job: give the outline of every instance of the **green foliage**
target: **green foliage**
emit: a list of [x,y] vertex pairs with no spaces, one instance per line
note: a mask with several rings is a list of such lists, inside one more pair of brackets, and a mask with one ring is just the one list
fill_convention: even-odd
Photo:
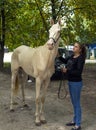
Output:
[[39,35],[45,31],[42,25],[42,20],[40,18],[39,12],[36,7],[35,2],[30,2],[29,0],[23,1],[18,1],[20,0],[14,1],[11,0],[7,2],[6,5],[7,10],[6,15],[6,45],[11,49],[15,48],[20,45],[24,44],[29,46],[29,45],[33,47],[36,46],[40,45],[40,39],[42,42],[45,40],[44,37],[45,34],[45,38],[46,36],[46,32],[44,35],[43,35]]

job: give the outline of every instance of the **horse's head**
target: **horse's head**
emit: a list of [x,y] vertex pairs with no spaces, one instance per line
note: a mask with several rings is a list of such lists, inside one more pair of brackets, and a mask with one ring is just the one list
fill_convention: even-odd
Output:
[[49,50],[52,50],[56,44],[57,44],[60,37],[61,25],[60,27],[61,23],[59,20],[56,24],[53,24],[49,30],[49,41],[48,39],[47,43]]

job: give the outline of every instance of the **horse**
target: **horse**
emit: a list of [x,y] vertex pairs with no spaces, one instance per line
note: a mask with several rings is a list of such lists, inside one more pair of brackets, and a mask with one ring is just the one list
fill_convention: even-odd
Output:
[[[10,111],[14,111],[14,96],[16,96],[19,87],[21,87],[23,100],[23,105],[26,106],[25,102],[25,98],[24,89],[27,78],[28,74],[29,75],[35,78],[36,84],[36,104],[35,119],[35,123],[38,127],[39,126],[43,123],[47,123],[47,122],[44,115],[44,105],[46,93],[48,86],[50,82],[50,78],[54,72],[54,62],[58,51],[59,41],[60,43],[60,39],[61,23],[59,19],[57,23],[53,23],[52,21],[52,24],[49,30],[49,38],[45,44],[41,46],[34,48],[23,45],[20,46],[16,48],[13,52],[11,59],[11,98],[10,107]],[[41,91],[41,86],[42,88],[42,94]]]

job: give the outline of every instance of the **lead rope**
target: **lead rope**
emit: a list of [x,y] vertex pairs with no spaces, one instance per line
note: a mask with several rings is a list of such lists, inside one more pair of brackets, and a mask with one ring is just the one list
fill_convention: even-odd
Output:
[[[62,71],[62,74],[59,86],[58,91],[58,98],[61,99],[65,99],[66,98],[68,93],[66,87],[65,86],[64,77],[64,73]],[[63,85],[65,93],[65,94],[62,98],[61,95],[62,89],[61,89]]]

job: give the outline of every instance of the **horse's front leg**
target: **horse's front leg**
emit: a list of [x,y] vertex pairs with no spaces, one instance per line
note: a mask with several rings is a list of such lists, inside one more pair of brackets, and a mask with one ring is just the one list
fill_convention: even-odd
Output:
[[36,78],[36,113],[35,114],[36,118],[35,123],[38,127],[39,126],[41,125],[40,118],[40,113],[39,109],[40,105],[40,94],[41,82],[40,78]]
[[41,103],[40,116],[41,123],[46,124],[44,123],[48,123],[47,122],[44,115],[44,104],[47,90],[50,80],[50,79],[47,78],[43,83],[42,86],[42,92]]

